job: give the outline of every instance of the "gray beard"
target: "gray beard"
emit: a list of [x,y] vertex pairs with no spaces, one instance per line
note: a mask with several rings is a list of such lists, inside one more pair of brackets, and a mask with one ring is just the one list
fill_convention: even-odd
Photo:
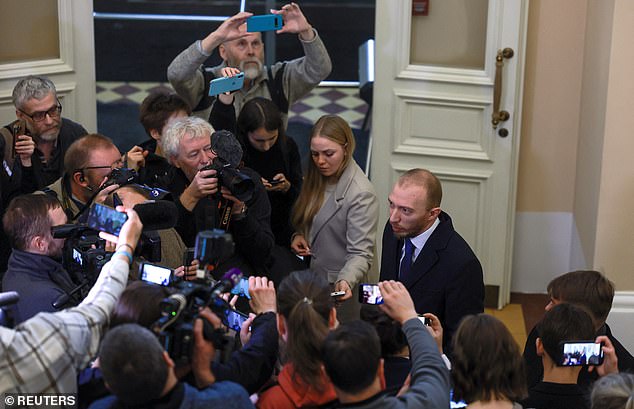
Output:
[[[262,63],[258,60],[247,60],[249,61],[244,61],[240,63],[240,69],[244,74],[246,79],[253,80],[259,76],[261,72],[262,68]],[[253,63],[257,64],[256,68]],[[248,65],[245,63],[249,63]],[[246,64],[246,69],[245,67]]]

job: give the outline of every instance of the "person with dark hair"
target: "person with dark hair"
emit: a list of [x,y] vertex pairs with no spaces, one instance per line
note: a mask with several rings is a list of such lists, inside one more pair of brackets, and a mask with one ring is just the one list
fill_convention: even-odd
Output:
[[492,407],[522,409],[517,402],[526,397],[526,388],[524,366],[518,345],[504,324],[495,317],[485,314],[465,316],[454,335],[453,342],[452,376],[454,387],[453,400],[458,401],[463,400],[468,403],[467,408]]
[[174,362],[163,349],[155,334],[137,324],[122,324],[109,331],[103,339],[100,352],[100,366],[106,386],[115,394],[91,404],[90,408],[136,407],[195,408],[221,407],[226,408],[254,408],[247,393],[240,385],[228,381],[216,382],[206,361],[215,350],[209,341],[205,340],[202,333],[202,320],[197,319],[193,329],[195,342],[192,360],[192,366],[199,390],[185,383],[179,382],[174,371]]
[[[293,231],[290,222],[291,211],[301,189],[303,177],[301,167],[301,161],[297,145],[291,137],[287,136],[280,111],[271,100],[259,97],[251,100],[245,104],[238,117],[235,132],[243,147],[243,158],[244,164],[258,172],[262,178],[262,183],[267,191],[272,210],[271,215],[271,225],[277,244],[288,248]],[[229,125],[216,129],[228,129],[233,131],[233,127]]]
[[[580,371],[585,370],[586,358],[579,358],[583,366],[564,366],[560,363],[563,359],[565,351],[561,351],[561,343],[571,341],[585,341],[594,339],[594,327],[591,317],[583,308],[567,303],[556,305],[547,312],[537,326],[538,337],[536,341],[536,353],[541,357],[544,374],[542,381],[533,386],[529,387],[529,397],[522,402],[525,407],[540,409],[560,409],[573,408],[577,409],[590,408],[589,395],[589,390],[577,384]],[[596,371],[601,374],[615,369],[613,357],[606,353],[605,361],[601,367],[597,367]],[[608,344],[603,347],[604,351],[611,349],[611,345],[605,336],[599,338],[607,340]],[[582,350],[581,354],[586,354]]]
[[143,281],[130,281],[123,292],[112,313],[110,324],[110,328],[127,323],[136,323],[146,328],[150,328],[161,316],[162,310],[160,305],[163,300],[173,294],[175,290],[169,287],[147,283]]
[[338,316],[342,322],[358,319],[360,306],[356,301],[359,282],[376,282],[375,248],[378,213],[378,202],[373,185],[353,158],[355,139],[349,124],[337,115],[324,115],[315,124],[311,132],[310,143],[311,158],[301,190],[292,212],[291,220],[295,230],[291,242],[291,249],[299,256],[310,257],[310,269],[328,280],[336,291],[344,291],[345,295],[338,297]]
[[13,249],[9,259],[8,268],[2,280],[2,291],[17,291],[21,297],[15,307],[15,320],[16,324],[26,320],[40,312],[52,312],[78,304],[82,300],[77,296],[71,296],[67,303],[58,307],[53,306],[54,302],[64,295],[69,295],[77,285],[61,264],[61,258],[65,239],[54,239],[50,228],[67,223],[67,218],[57,199],[47,195],[29,194],[16,197],[11,202],[3,218],[3,226]]
[[[290,106],[308,93],[330,74],[332,66],[331,61],[326,49],[316,30],[311,26],[296,3],[285,4],[280,10],[270,10],[283,18],[283,27],[276,32],[297,34],[303,48],[305,56],[284,62],[278,62],[268,67],[264,66],[264,46],[260,32],[247,32],[245,22],[253,13],[241,12],[227,19],[214,31],[201,40],[195,42],[173,59],[167,70],[167,77],[174,89],[192,106],[193,110],[209,119],[209,108],[220,103],[228,104],[235,109],[234,115],[241,111],[244,104],[254,97],[263,97],[271,99],[279,108],[286,124]],[[208,96],[210,80],[224,76],[224,70],[229,68],[238,70],[244,73],[244,86],[230,95],[217,98]],[[217,48],[223,61],[221,65],[207,69],[202,65]]]
[[[634,372],[634,356],[616,339],[606,321],[612,306],[615,291],[613,283],[604,275],[597,271],[589,270],[579,270],[564,274],[552,280],[548,285],[547,290],[551,301],[545,307],[546,312],[559,303],[571,303],[582,307],[590,313],[595,332],[594,337],[606,335],[615,350],[618,361],[618,367],[620,372]],[[527,370],[527,380],[529,388],[541,381],[544,373],[542,361],[537,354],[536,347],[536,340],[538,336],[537,327],[534,327],[528,335],[523,354]],[[583,370],[579,374],[578,385],[587,389],[598,378],[597,371],[590,372]]]
[[626,373],[616,373],[607,375],[599,379],[593,386],[591,397],[591,409],[634,409],[634,374]]
[[374,327],[379,337],[381,348],[381,356],[384,366],[384,373],[386,390],[394,394],[401,388],[410,372],[411,368],[411,363],[408,342],[400,324],[391,318],[376,305],[367,305],[365,304],[361,306],[360,315],[361,320],[369,323]]
[[322,355],[325,371],[333,384],[342,407],[371,409],[422,408],[448,408],[450,390],[449,373],[438,352],[436,344],[429,332],[418,318],[412,299],[401,282],[392,281],[378,283],[385,303],[380,307],[387,315],[401,324],[409,342],[411,351],[412,367],[411,381],[408,390],[396,397],[382,393],[382,385],[384,381],[384,364],[381,358],[381,348],[378,335],[371,325],[361,320],[343,324],[328,335],[323,343]]
[[164,91],[153,91],[142,102],[139,109],[139,119],[150,139],[133,148],[135,152],[142,151],[144,158],[139,167],[139,181],[150,186],[157,186],[170,170],[170,166],[162,146],[162,137],[168,125],[175,120],[190,116],[192,111],[189,105],[176,93]]
[[320,354],[322,343],[330,329],[337,325],[337,315],[330,292],[330,287],[325,278],[308,270],[295,271],[281,281],[277,296],[277,325],[280,338],[283,367],[277,379],[277,384],[263,391],[259,396],[256,407],[264,409],[305,408],[319,406],[335,400],[336,396],[331,383],[325,378],[321,369]]
[[125,286],[130,261],[143,227],[138,216],[134,210],[126,209],[128,219],[123,225],[118,238],[104,233],[99,234],[104,238],[117,243],[115,252],[108,263],[104,265],[94,285],[87,296],[80,305],[57,313],[41,313],[23,322],[14,329],[0,327],[0,393],[77,393],[77,373],[84,368],[97,353],[99,342],[109,319],[110,313]]

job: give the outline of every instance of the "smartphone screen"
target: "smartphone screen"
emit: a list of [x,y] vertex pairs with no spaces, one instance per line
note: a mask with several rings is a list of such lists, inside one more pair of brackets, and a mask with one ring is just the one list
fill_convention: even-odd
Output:
[[596,365],[602,365],[604,356],[602,348],[603,344],[592,341],[566,341],[561,343],[561,359],[559,363],[560,366],[573,366]]
[[227,326],[231,328],[237,332],[240,332],[243,323],[248,319],[247,315],[241,312],[236,310],[226,309],[225,312],[225,317],[227,322]]
[[171,281],[172,275],[172,270],[169,268],[161,266],[143,262],[139,267],[140,279],[144,281],[164,286],[169,286]]
[[251,298],[249,294],[249,283],[248,278],[241,278],[239,282],[232,288],[231,293],[232,294],[245,297],[248,299],[252,299]]
[[126,213],[116,211],[115,209],[109,207],[98,203],[94,203],[91,208],[88,217],[87,223],[89,227],[93,229],[110,233],[118,236],[123,225],[126,221],[128,217]]
[[368,304],[375,305],[383,303],[383,299],[379,288],[377,284],[359,284],[359,302],[364,304]]

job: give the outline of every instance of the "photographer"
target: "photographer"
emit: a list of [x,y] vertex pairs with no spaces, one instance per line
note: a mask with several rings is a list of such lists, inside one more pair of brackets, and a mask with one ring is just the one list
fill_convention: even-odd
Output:
[[[2,287],[4,291],[17,291],[20,295],[20,299],[16,305],[15,316],[16,324],[26,320],[40,312],[53,312],[58,310],[52,305],[60,296],[70,293],[76,286],[69,274],[60,263],[65,239],[54,239],[50,228],[67,223],[67,217],[56,199],[47,195],[30,194],[16,197],[12,200],[3,218],[4,229],[9,239],[13,250],[9,259],[8,269],[3,278]],[[65,307],[77,305],[81,299],[71,297]]]
[[323,344],[322,354],[325,371],[334,385],[340,403],[346,407],[365,408],[448,408],[450,384],[449,373],[440,355],[435,341],[418,317],[411,297],[402,282],[386,281],[378,283],[385,303],[380,307],[386,314],[401,324],[410,346],[412,367],[410,388],[398,397],[389,396],[381,392],[384,381],[383,363],[379,338],[373,327],[366,322],[356,321],[344,324],[329,334]]
[[[90,408],[135,407],[190,408],[217,407],[230,408],[254,408],[246,391],[241,386],[229,381],[216,382],[207,362],[214,351],[212,344],[203,337],[202,319],[198,319],[194,326],[195,345],[192,365],[199,390],[185,383],[179,382],[176,376],[174,362],[163,348],[154,334],[148,330],[136,324],[123,324],[109,331],[102,343],[100,354],[100,364],[107,387],[116,395],[107,397],[92,404]],[[220,326],[220,321],[216,320],[215,327]]]
[[143,226],[134,210],[126,210],[128,217],[117,238],[110,235],[109,239],[117,242],[117,251],[102,270],[97,281],[85,299],[79,306],[55,314],[44,313],[31,318],[13,329],[0,327],[0,393],[12,392],[31,393],[73,393],[77,391],[77,372],[85,367],[97,351],[103,329],[118,298],[125,286],[128,273],[129,252],[134,250]]
[[[241,201],[232,193],[228,186],[221,185],[222,178],[216,169],[205,169],[209,165],[215,165],[218,161],[227,164],[230,171],[236,172],[242,156],[242,149],[233,135],[225,131],[214,132],[210,124],[200,118],[190,117],[172,122],[163,136],[163,148],[170,161],[175,167],[170,174],[163,187],[172,192],[179,210],[179,220],[176,228],[187,246],[193,247],[197,231],[220,227],[231,233],[236,245],[236,252],[232,259],[227,261],[226,265],[239,267],[243,272],[254,272],[264,267],[274,244],[274,239],[270,225],[270,205],[264,188],[257,173],[247,168],[241,168],[238,172],[250,178],[253,184],[253,191],[250,199]],[[222,172],[227,172],[227,168],[222,168]]]
[[[60,202],[70,221],[77,216],[80,211],[91,199],[95,195],[94,202],[102,202],[107,195],[119,186],[113,185],[99,191],[106,178],[114,168],[119,168],[123,166],[121,154],[110,138],[99,134],[89,134],[79,139],[70,145],[64,159],[64,172],[61,178],[42,190],[46,193],[56,197]],[[88,216],[86,211],[84,217]]]

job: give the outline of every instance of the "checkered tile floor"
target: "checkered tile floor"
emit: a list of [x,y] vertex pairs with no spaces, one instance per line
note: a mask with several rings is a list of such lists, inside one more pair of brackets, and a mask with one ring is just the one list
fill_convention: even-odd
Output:
[[[368,108],[367,104],[358,97],[358,88],[341,88],[324,87],[314,89],[311,93],[293,105],[289,117],[289,121],[295,121],[303,123],[312,124],[320,117],[325,114],[337,114],[344,118],[354,128],[361,128],[365,114]],[[148,93],[156,89],[172,90],[168,83],[132,82],[97,82],[97,101],[103,103],[139,105]]]

